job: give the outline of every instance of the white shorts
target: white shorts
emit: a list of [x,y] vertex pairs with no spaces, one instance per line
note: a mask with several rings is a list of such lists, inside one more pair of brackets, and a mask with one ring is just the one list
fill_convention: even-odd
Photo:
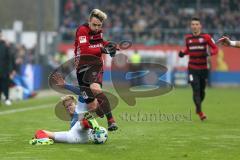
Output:
[[54,140],[55,142],[70,143],[87,143],[89,140],[89,133],[91,129],[84,129],[81,125],[79,121],[77,122],[76,122],[74,126],[68,131],[54,132]]

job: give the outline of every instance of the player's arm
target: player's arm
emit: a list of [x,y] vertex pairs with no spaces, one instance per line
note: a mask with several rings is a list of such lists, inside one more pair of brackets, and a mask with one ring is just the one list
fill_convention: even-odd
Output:
[[185,46],[183,50],[180,50],[178,54],[180,58],[185,57],[183,56],[188,55],[187,41],[185,37]]
[[103,45],[104,45],[103,47],[91,48],[90,47],[90,43],[88,38],[88,34],[86,30],[85,29],[80,27],[77,31],[76,35],[75,44],[75,57],[77,54],[77,50],[79,46],[81,53],[86,54],[98,55],[102,53],[109,54],[113,57],[114,55],[115,57],[116,49],[115,45],[113,45],[113,43],[106,41],[104,41]]
[[211,49],[210,55],[213,56],[211,55],[216,55],[218,52],[218,48],[216,44],[215,43],[215,42],[210,35],[206,35],[207,42]]
[[69,84],[66,83],[62,75],[61,74],[56,72],[56,73],[53,74],[52,77],[54,80],[56,84],[57,87],[58,85],[58,87],[66,89],[72,92],[77,95],[80,95],[80,88],[77,86],[76,86]]
[[111,41],[103,40],[103,45],[105,46],[109,44],[110,42]]
[[240,41],[232,41],[230,42],[231,46],[235,47],[240,48]]
[[240,41],[233,41],[229,39],[231,38],[224,36],[222,37],[219,39],[218,39],[217,43],[219,43],[225,46],[229,46],[233,47],[240,48]]
[[64,88],[76,94],[76,95],[80,95],[81,94],[80,89],[79,87],[69,84],[65,83],[63,86]]
[[108,54],[112,57],[114,57],[116,53],[117,50],[119,50],[119,48],[117,48],[117,44],[113,42],[107,41],[103,41],[103,43],[104,47],[102,49],[103,53]]

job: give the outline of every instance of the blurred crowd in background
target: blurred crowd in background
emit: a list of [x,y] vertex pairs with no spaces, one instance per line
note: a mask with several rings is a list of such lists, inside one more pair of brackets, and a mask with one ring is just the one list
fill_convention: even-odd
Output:
[[[80,25],[87,22],[90,11],[95,8],[99,8],[108,14],[108,20],[104,23],[103,30],[105,39],[117,42],[124,40],[131,40],[133,44],[154,45],[183,45],[184,34],[191,32],[189,26],[189,21],[192,17],[196,16],[201,19],[203,27],[203,31],[212,35],[215,40],[227,33],[233,40],[240,39],[240,13],[239,15],[240,5],[239,0],[129,0],[60,0],[58,1],[41,1],[37,4],[33,1],[24,1],[19,2],[15,1],[6,1],[2,6],[9,5],[9,12],[1,12],[2,22],[0,26],[12,41],[11,43],[6,39],[0,41],[4,41],[8,49],[8,53],[11,58],[11,62],[7,62],[4,58],[0,58],[0,64],[5,63],[12,67],[9,78],[10,84],[5,86],[12,88],[17,86],[21,88],[23,97],[19,99],[27,99],[36,95],[35,90],[44,88],[48,88],[48,77],[51,72],[65,62],[72,56],[69,50],[57,48],[62,44],[72,47],[74,41],[76,28]],[[26,8],[32,13],[37,13],[29,16],[28,12],[22,12],[15,9],[24,2],[30,6],[38,5],[36,7]],[[18,27],[11,26],[17,19],[18,16],[18,21],[22,22],[22,26]],[[35,47],[31,48],[27,44],[31,41]],[[17,33],[22,36],[13,38]],[[8,34],[10,29],[13,34]],[[221,57],[224,59],[223,52]],[[1,80],[1,72],[0,74],[0,82]],[[21,28],[20,30],[15,28]],[[29,30],[32,30],[30,34]]]
[[203,26],[206,31],[213,34],[218,33],[218,34],[212,36],[219,37],[221,34],[234,32],[235,38],[240,38],[240,32],[239,26],[240,16],[239,12],[240,8],[240,4],[238,0],[187,0],[183,1],[179,0],[135,0],[131,1],[125,0],[117,1],[119,0],[103,0],[99,1],[95,0],[87,1],[89,0],[61,0],[61,22],[60,31],[62,34],[62,39],[66,41],[72,41],[75,34],[75,30],[77,26],[86,22],[90,11],[94,8],[100,8],[108,14],[108,19],[104,25],[105,36],[110,39],[117,41],[125,39],[132,40],[136,43],[145,43],[146,45],[165,44],[163,43],[172,44],[182,44],[183,36],[186,33],[190,30],[186,30],[189,21],[192,16],[198,16],[202,21]]
[[9,90],[14,87],[16,89],[12,92],[18,92],[20,89],[22,93],[22,97],[19,99],[26,99],[31,98],[36,96],[36,93],[28,87],[25,77],[29,76],[25,74],[22,69],[23,65],[29,64],[33,64],[34,62],[34,52],[35,54],[34,48],[30,49],[26,49],[25,45],[15,44],[10,42],[2,36],[1,30],[0,32],[0,67],[1,67],[0,72],[0,78],[1,82],[0,87],[0,99],[5,99],[5,104],[7,105],[11,105],[11,103],[10,99],[13,98],[8,94],[12,94]]

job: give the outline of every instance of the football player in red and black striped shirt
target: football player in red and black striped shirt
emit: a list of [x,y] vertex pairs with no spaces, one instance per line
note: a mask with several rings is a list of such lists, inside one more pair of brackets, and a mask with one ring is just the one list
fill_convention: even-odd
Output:
[[[206,115],[202,111],[202,103],[204,99],[205,95],[205,89],[207,81],[208,76],[208,72],[207,57],[210,56],[214,55],[218,53],[218,48],[215,44],[214,40],[212,38],[209,34],[201,33],[202,26],[199,18],[192,18],[191,21],[191,26],[192,34],[189,34],[185,35],[185,49],[179,52],[179,57],[183,57],[186,55],[190,56],[189,57],[188,70],[189,77],[189,81],[192,87],[193,93],[193,98],[196,108],[196,112],[199,116],[201,120],[202,120],[206,119]],[[210,51],[209,53],[209,49],[210,47]]]
[[[75,56],[75,60],[77,73],[77,77],[80,88],[81,95],[88,107],[89,111],[95,111],[99,117],[104,117],[103,112],[107,118],[108,122],[108,130],[111,131],[117,130],[118,128],[111,112],[111,108],[109,100],[105,94],[102,90],[103,65],[102,54],[109,54],[112,58],[116,53],[117,47],[110,42],[104,40],[102,30],[103,22],[107,19],[107,15],[99,9],[93,9],[89,17],[88,23],[82,25],[78,27],[76,31],[75,44],[75,51],[74,49]],[[101,108],[98,106],[102,106]]]

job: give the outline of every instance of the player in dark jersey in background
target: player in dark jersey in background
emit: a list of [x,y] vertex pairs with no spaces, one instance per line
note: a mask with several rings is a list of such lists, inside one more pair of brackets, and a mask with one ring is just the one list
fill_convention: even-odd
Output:
[[[192,87],[193,93],[193,100],[195,104],[196,108],[196,112],[199,116],[200,119],[203,120],[207,118],[203,111],[202,110],[202,103],[205,97],[205,91],[208,75],[209,70],[207,64],[207,56],[211,56],[216,54],[218,53],[218,49],[210,35],[208,34],[201,33],[202,26],[201,25],[200,19],[196,18],[192,18],[191,21],[191,26],[192,34],[189,34],[185,35],[185,49],[179,52],[179,57],[183,57],[186,55],[190,56],[189,57],[188,70],[189,77],[189,81]],[[209,54],[208,49],[210,46],[211,50]]]
[[107,41],[103,40],[102,26],[105,19],[107,19],[107,15],[99,9],[93,9],[89,17],[88,23],[82,25],[77,28],[75,40],[75,51],[74,49],[75,56],[77,75],[78,82],[80,87],[81,95],[84,99],[89,111],[94,111],[100,117],[106,116],[108,121],[108,130],[110,131],[117,130],[117,126],[111,112],[111,108],[108,99],[104,93],[101,88],[102,84],[103,69],[103,65],[102,54],[109,54],[112,58],[116,53],[116,47],[111,43]]

